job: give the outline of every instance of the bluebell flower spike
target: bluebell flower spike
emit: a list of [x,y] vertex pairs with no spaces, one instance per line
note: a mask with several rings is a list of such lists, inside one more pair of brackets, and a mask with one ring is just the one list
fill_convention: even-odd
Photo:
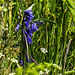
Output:
[[[21,30],[23,30],[23,34],[25,34],[27,39],[28,44],[32,44],[33,43],[31,38],[27,31],[24,31],[24,29]],[[24,35],[24,37],[25,37],[25,36]]]
[[28,29],[26,30],[31,37],[33,37],[33,34],[32,29]]
[[28,43],[31,44],[33,43],[31,38],[27,32],[28,31],[24,31],[25,34],[27,38]]
[[36,23],[35,23],[31,25],[32,32],[34,32],[38,30],[37,25],[36,27]]
[[30,27],[30,23],[27,21],[25,21],[25,25],[27,29],[28,28]]
[[33,12],[31,12],[32,10],[31,8],[30,10],[28,9],[24,11],[24,16],[25,14],[26,18],[29,22],[32,20],[34,16],[33,17]]
[[32,10],[33,5],[34,7],[34,4],[32,5],[27,9],[24,11],[24,15],[25,15],[27,20],[29,20],[29,22],[33,19],[34,15],[33,17],[33,12],[31,12]]
[[[31,37],[33,37],[33,33],[38,30],[40,25],[44,23],[42,22],[40,22],[38,21],[34,23],[32,22],[30,21],[32,20],[34,16],[33,15],[32,8],[34,5],[35,4],[31,5],[28,9],[27,8],[24,12],[23,22],[25,23],[25,30],[23,27],[22,31],[23,29],[23,34],[27,36],[26,37],[28,44],[32,44],[33,43]],[[20,26],[20,25],[19,23],[15,29],[15,31],[18,31]],[[29,23],[31,22],[31,24]],[[25,37],[25,36],[24,35],[24,37]]]

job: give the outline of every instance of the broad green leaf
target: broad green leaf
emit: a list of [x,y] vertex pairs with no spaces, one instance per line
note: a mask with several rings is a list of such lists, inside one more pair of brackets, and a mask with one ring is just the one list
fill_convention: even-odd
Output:
[[20,68],[16,68],[16,75],[22,75],[23,73],[23,67],[18,67]]

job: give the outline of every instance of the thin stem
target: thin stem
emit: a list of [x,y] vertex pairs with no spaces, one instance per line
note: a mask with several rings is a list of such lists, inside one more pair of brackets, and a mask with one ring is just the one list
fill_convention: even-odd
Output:
[[[28,60],[29,60],[29,55],[28,48],[28,44],[26,36],[23,30],[24,36],[26,41],[27,53]],[[28,61],[28,62],[29,62],[30,61]]]
[[[29,55],[28,49],[28,44],[26,36],[24,32],[25,31],[23,31],[26,42],[27,52],[27,56],[29,60],[29,56],[30,56],[30,58],[34,61],[37,66],[38,64],[33,58],[33,57]],[[28,61],[28,62],[29,62],[30,61]]]
[[66,61],[67,55],[69,51],[69,49],[71,42],[72,39],[70,37],[69,41],[66,51],[64,63],[64,68],[65,70]]
[[36,66],[37,65],[39,64],[34,60],[32,56],[29,55],[33,62],[35,62]]

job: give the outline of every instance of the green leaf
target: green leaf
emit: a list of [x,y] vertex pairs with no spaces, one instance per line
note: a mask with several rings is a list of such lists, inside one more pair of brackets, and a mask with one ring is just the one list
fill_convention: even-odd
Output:
[[65,75],[70,75],[74,74],[75,75],[75,71],[67,71],[66,70]]
[[23,73],[23,67],[18,67],[20,68],[16,68],[16,75],[22,75]]
[[56,22],[55,21],[44,18],[41,18],[33,20],[33,22],[41,20],[45,22],[50,22],[56,24]]
[[67,3],[70,8],[74,9],[74,5],[73,1],[69,0],[67,0]]
[[1,3],[5,2],[3,1],[5,0],[1,0]]
[[72,14],[74,22],[75,20],[75,3],[71,0],[67,0],[67,3],[70,10]]

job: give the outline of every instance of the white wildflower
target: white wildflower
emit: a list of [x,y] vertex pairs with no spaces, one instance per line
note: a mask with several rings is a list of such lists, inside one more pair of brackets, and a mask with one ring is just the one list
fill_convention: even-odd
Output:
[[40,48],[43,53],[47,53],[48,51],[44,48]]
[[8,57],[7,60],[10,60],[10,57]]
[[9,73],[9,75],[15,75],[15,73]]
[[47,74],[49,73],[49,71],[46,67],[45,69]]
[[0,59],[3,55],[4,56],[1,52],[0,55]]
[[54,63],[53,65],[55,66],[57,64]]
[[12,62],[17,63],[18,63],[18,60],[17,60],[13,58],[14,59],[11,59]]
[[40,75],[44,74],[43,71],[40,71],[39,73]]

